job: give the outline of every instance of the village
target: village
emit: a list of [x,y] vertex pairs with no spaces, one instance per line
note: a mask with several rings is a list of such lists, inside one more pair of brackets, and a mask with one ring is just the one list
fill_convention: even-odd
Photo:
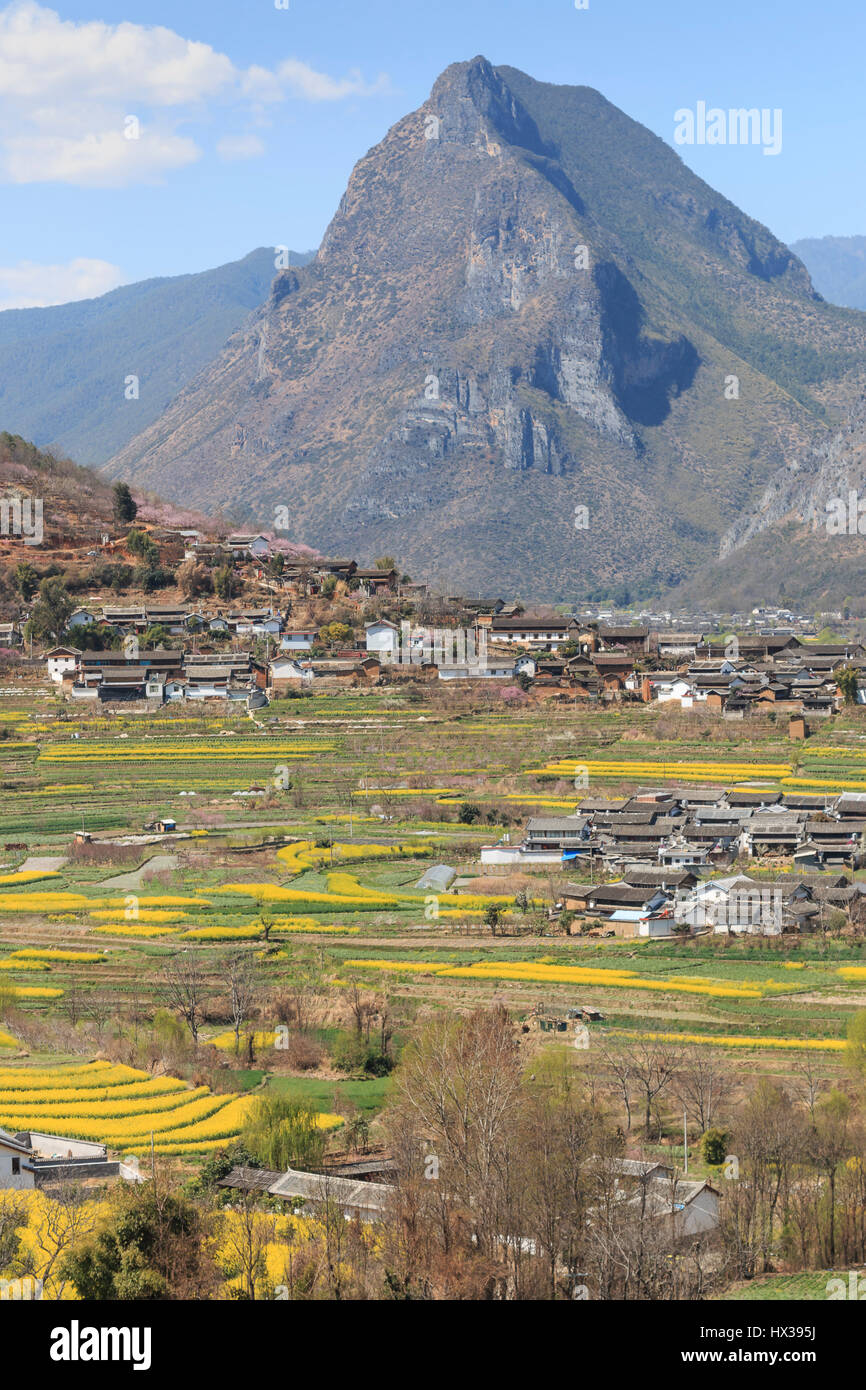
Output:
[[[58,1298],[74,1285],[86,1298],[95,1232],[165,1181],[233,1251],[248,1242],[246,1274],[228,1253],[208,1275],[213,1298],[302,1298],[288,1241],[300,1239],[320,1297],[340,1297],[340,1279],[321,1253],[352,1231],[346,1276],[358,1297],[379,1297],[386,1274],[373,1251],[403,1229],[417,1197],[425,1251],[437,1251],[440,1201],[460,1260],[417,1252],[425,1297],[453,1297],[467,1269],[498,1296],[688,1298],[800,1267],[750,1238],[747,1255],[731,1239],[736,1192],[727,1175],[756,1105],[804,1071],[818,1107],[831,1104],[860,1014],[860,952],[866,939],[866,792],[860,743],[866,660],[856,621],[844,613],[801,614],[782,605],[733,614],[441,594],[403,573],[398,558],[329,558],[266,533],[174,528],[134,515],[97,538],[0,539],[7,576],[0,633],[0,773],[12,794],[0,819],[0,1202],[23,1223],[20,1253],[0,1273],[0,1298]],[[460,1177],[453,1136],[404,1112],[400,1096],[424,1094],[427,1045],[458,1069],[466,1045],[484,1058],[473,1103],[481,1115],[504,1087],[513,1096],[499,1137],[528,1191],[567,1172],[581,1199],[559,1209],[571,1235],[551,1241],[517,1194],[502,1188],[496,1215],[483,1216],[478,1171]],[[550,1171],[536,1173],[532,1115],[544,1096],[559,1118]],[[25,1245],[59,1231],[63,1250],[54,1263],[25,1256]],[[609,1262],[612,1242],[641,1254],[639,1282]],[[826,1226],[804,1217],[801,1232],[812,1265]],[[572,1152],[569,1125],[587,1125],[580,1152]],[[426,1180],[443,1162],[439,1197]]]
[[[866,702],[866,649],[853,632],[847,640],[821,641],[812,623],[785,610],[774,613],[677,615],[677,626],[661,627],[638,621],[611,621],[610,613],[536,611],[520,602],[438,594],[400,574],[390,557],[367,569],[354,560],[290,554],[268,535],[229,534],[220,542],[192,532],[133,526],[118,540],[104,536],[101,552],[46,551],[42,574],[75,574],[74,588],[87,583],[86,563],[98,555],[112,582],[123,559],[147,556],[142,575],[126,566],[128,584],[157,573],[181,591],[213,595],[208,602],[156,602],[145,592],[137,603],[118,604],[110,593],[76,606],[69,592],[59,642],[42,642],[45,673],[69,700],[142,701],[154,709],[166,702],[209,699],[235,700],[260,708],[272,697],[327,684],[353,686],[404,681],[494,681],[506,692],[516,684],[535,701],[657,703],[682,710],[705,709],[732,721],[769,710],[789,717],[791,738],[806,738],[810,725],[836,712],[843,701]],[[33,634],[25,641],[30,608],[39,601],[36,584],[14,618],[0,624],[0,647],[30,663],[34,660]],[[31,554],[13,540],[0,542],[12,559]],[[254,602],[230,602],[242,593]]]

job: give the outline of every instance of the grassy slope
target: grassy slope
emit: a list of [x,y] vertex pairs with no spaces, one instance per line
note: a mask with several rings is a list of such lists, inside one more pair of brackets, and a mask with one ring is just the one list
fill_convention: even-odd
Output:
[[[91,464],[101,463],[159,415],[176,392],[218,353],[226,339],[265,298],[275,273],[273,249],[260,248],[241,260],[202,273],[148,280],[120,288],[98,298],[54,307],[0,312],[0,417],[9,429]],[[124,398],[124,377],[131,373],[140,377],[140,399],[132,403]]]

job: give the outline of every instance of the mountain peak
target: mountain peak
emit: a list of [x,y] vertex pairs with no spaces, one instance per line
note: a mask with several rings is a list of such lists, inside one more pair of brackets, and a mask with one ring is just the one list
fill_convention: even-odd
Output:
[[776,238],[694,175],[671,147],[591,89],[543,83],[479,57],[446,68],[422,107],[404,117],[358,162],[314,265],[282,275],[261,310],[156,423],[114,459],[110,471],[197,505],[245,506],[250,525],[270,529],[275,506],[287,507],[315,546],[399,553],[414,572],[449,583],[484,588],[491,572],[505,572],[526,595],[571,597],[597,582],[675,583],[717,551],[721,537],[783,461],[783,449],[812,442],[865,376],[866,329],[814,297],[805,269]]
[[439,138],[447,142],[470,142],[477,137],[480,125],[493,129],[506,143],[542,154],[546,153],[537,127],[500,72],[482,55],[471,60],[450,65],[435,82],[427,106],[441,123]]

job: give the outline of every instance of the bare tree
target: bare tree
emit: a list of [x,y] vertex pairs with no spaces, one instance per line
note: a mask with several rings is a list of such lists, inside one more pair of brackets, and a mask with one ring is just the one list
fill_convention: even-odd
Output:
[[254,958],[249,954],[241,952],[228,958],[224,963],[224,975],[229,996],[230,1015],[235,1035],[235,1051],[238,1052],[241,1029],[253,1013],[256,996],[256,974]]
[[619,1095],[625,1109],[627,1130],[631,1131],[632,1121],[631,1095],[634,1078],[631,1057],[629,1053],[615,1046],[603,1046],[599,1050],[611,1077],[614,1089]]
[[813,1057],[807,1053],[792,1062],[792,1071],[796,1090],[801,1096],[810,1114],[814,1117],[815,1107],[822,1090],[822,1083],[820,1075],[816,1069]]
[[402,1100],[416,1121],[419,1133],[430,1143],[430,1162],[449,1196],[452,1211],[456,1206],[479,1254],[488,1255],[499,1237],[508,1146],[521,1090],[521,1070],[511,1022],[503,1009],[489,1013],[477,1012],[465,1018],[435,1020],[405,1054],[398,1083]]
[[653,1102],[669,1088],[680,1065],[682,1054],[680,1048],[648,1038],[634,1041],[626,1050],[631,1074],[645,1104],[645,1128],[648,1133],[651,1125]]
[[103,991],[94,991],[86,998],[86,1012],[93,1022],[96,1028],[98,1039],[102,1038],[106,1025],[115,1013],[115,1001]]
[[73,983],[65,991],[63,999],[63,1010],[70,1024],[75,1028],[83,1016],[85,1007],[82,992],[77,984]]
[[61,1277],[62,1259],[92,1233],[96,1224],[96,1208],[83,1184],[65,1170],[58,1184],[52,1186],[49,1193],[50,1199],[44,1203],[42,1218],[35,1228],[35,1249],[40,1276],[46,1283],[58,1267],[58,1278],[52,1297],[61,1298],[66,1287],[66,1280]]
[[695,1047],[686,1050],[681,1067],[675,1079],[676,1094],[684,1109],[704,1134],[711,1127],[720,1107],[731,1093],[732,1079],[726,1063],[723,1059],[712,1054],[712,1049]]
[[276,1239],[276,1217],[259,1209],[256,1194],[245,1190],[233,1204],[233,1210],[224,1220],[222,1250],[224,1274],[240,1278],[243,1295],[248,1301],[254,1301],[263,1293],[267,1296],[270,1285],[267,1262],[268,1248]]
[[194,1045],[198,1046],[198,1038],[207,992],[206,979],[196,952],[188,949],[180,952],[168,959],[163,974],[165,999],[181,1016],[189,1029]]

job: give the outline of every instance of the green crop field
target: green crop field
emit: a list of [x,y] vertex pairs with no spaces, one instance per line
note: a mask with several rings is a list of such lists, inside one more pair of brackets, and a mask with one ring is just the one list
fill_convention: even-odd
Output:
[[[13,792],[0,808],[0,1027],[34,1059],[59,1056],[47,1037],[51,1020],[59,1020],[71,1057],[92,1015],[151,1018],[165,1005],[164,967],[179,950],[192,951],[212,983],[213,1007],[201,1026],[202,1043],[222,1037],[227,1021],[219,979],[229,953],[254,959],[267,1035],[300,980],[315,990],[319,1036],[312,1055],[297,1065],[261,1041],[249,1050],[241,1090],[273,1085],[327,1112],[337,1091],[351,1108],[374,1114],[383,1104],[384,1081],[327,1071],[328,1048],[349,1017],[353,993],[374,992],[402,1027],[424,1012],[503,1004],[518,1018],[536,1006],[591,1005],[605,1014],[591,1035],[603,1046],[651,1034],[726,1053],[737,1066],[779,1074],[803,1057],[829,1076],[845,1067],[844,1039],[851,1016],[866,1003],[866,955],[861,938],[830,936],[738,940],[707,936],[676,942],[604,941],[565,936],[546,914],[563,876],[552,868],[516,874],[481,868],[479,848],[509,832],[518,837],[529,814],[573,809],[580,795],[572,785],[575,762],[606,795],[657,782],[727,786],[759,781],[785,788],[808,780],[866,780],[866,756],[848,714],[827,725],[818,747],[792,746],[768,718],[738,730],[700,719],[685,737],[651,709],[507,708],[486,692],[475,707],[421,709],[394,689],[276,701],[259,720],[212,708],[151,716],[59,709],[44,699],[0,698],[0,776]],[[453,867],[462,890],[432,896],[414,885],[433,862]],[[177,821],[176,833],[162,836],[146,829],[166,815]],[[495,935],[484,915],[492,903],[502,914]]]

